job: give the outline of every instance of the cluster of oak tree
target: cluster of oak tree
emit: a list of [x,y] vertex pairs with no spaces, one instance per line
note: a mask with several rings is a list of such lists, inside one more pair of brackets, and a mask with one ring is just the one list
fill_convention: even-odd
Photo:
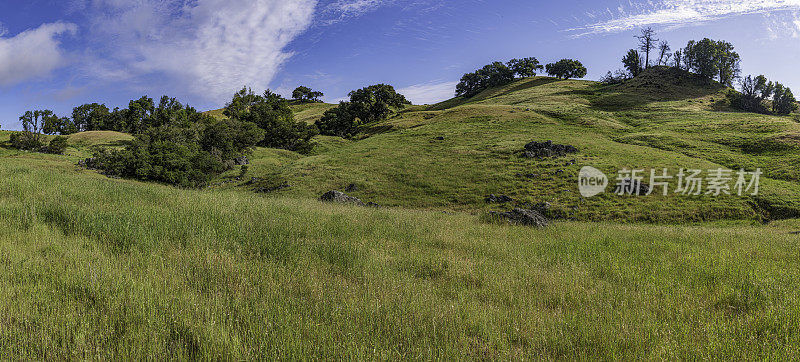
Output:
[[737,80],[741,91],[729,93],[732,106],[742,110],[767,114],[771,113],[785,115],[795,111],[798,105],[790,89],[779,83],[768,81],[764,75],[741,77],[741,58],[732,44],[726,41],[706,38],[699,41],[690,40],[684,48],[673,51],[668,42],[657,39],[655,31],[651,28],[646,28],[637,36],[639,48],[629,50],[622,59],[624,69],[613,73],[609,72],[602,81],[607,84],[620,83],[637,76],[652,66],[671,66],[688,72],[692,72],[732,88]]
[[[309,153],[314,145],[312,138],[320,133],[348,137],[353,136],[360,125],[385,119],[396,109],[410,103],[391,86],[380,84],[350,92],[350,100],[326,112],[323,118],[314,125],[295,120],[290,101],[268,90],[261,94],[255,94],[250,88],[245,88],[235,94],[223,111],[225,118],[218,118],[202,113],[167,96],[163,97],[157,105],[151,98],[145,97],[129,102],[128,108],[110,110],[104,105],[95,103],[82,105],[73,109],[72,117],[59,117],[49,110],[28,111],[20,119],[24,131],[12,135],[11,144],[18,149],[44,152],[63,153],[69,140],[63,136],[55,137],[46,145],[44,135],[68,135],[76,132],[107,130],[134,134],[135,138],[120,149],[97,149],[93,158],[86,161],[87,166],[101,170],[107,175],[168,183],[185,187],[196,187],[204,185],[216,175],[230,169],[256,146],[285,149],[303,153]],[[298,87],[293,93],[294,102],[319,102],[323,94],[306,87]]]
[[456,96],[470,98],[489,88],[506,85],[518,78],[534,77],[538,71],[546,70],[547,74],[560,79],[581,78],[586,76],[587,70],[580,61],[569,59],[563,59],[557,62],[542,66],[536,57],[530,57],[521,59],[513,59],[506,63],[498,62],[493,62],[474,72],[465,74],[461,79],[456,88]]

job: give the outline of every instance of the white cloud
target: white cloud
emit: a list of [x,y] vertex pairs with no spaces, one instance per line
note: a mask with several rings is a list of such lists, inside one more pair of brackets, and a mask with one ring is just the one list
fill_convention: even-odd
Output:
[[398,89],[398,93],[403,94],[410,101],[415,104],[433,104],[453,98],[455,93],[455,89],[458,82],[443,82],[439,83],[429,83],[414,85],[400,89]]
[[192,93],[213,101],[222,101],[229,98],[235,91],[246,85],[258,89],[266,88],[280,68],[292,54],[284,50],[288,44],[311,25],[317,0],[142,0],[134,2],[119,0],[88,0],[82,4],[94,14],[91,28],[95,43],[91,74],[105,74],[117,79],[127,76],[162,75],[176,79]]
[[64,65],[66,57],[57,36],[65,33],[73,34],[78,30],[75,24],[61,23],[43,24],[37,28],[23,32],[13,37],[4,38],[5,30],[0,26],[0,86],[6,86],[16,84],[30,79],[49,75],[52,71]]
[[576,36],[614,32],[619,32],[650,25],[683,26],[735,16],[753,14],[766,14],[781,11],[800,9],[800,0],[664,0],[654,3],[641,4],[630,9],[619,8],[616,18],[568,30],[576,33]]

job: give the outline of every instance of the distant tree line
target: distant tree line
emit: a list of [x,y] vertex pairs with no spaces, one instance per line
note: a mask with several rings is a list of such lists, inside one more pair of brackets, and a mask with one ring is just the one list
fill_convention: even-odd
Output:
[[[289,100],[269,90],[257,95],[250,88],[244,88],[235,94],[222,112],[227,118],[217,119],[167,96],[162,97],[157,105],[147,96],[129,102],[128,108],[111,110],[105,105],[96,103],[86,104],[73,108],[72,117],[60,117],[50,110],[27,111],[20,119],[24,131],[12,134],[11,143],[14,148],[41,152],[63,153],[67,146],[67,138],[58,136],[46,144],[44,135],[65,135],[87,131],[115,131],[133,134],[135,138],[122,149],[101,149],[96,151],[93,158],[87,161],[87,166],[101,170],[108,175],[150,181],[157,181],[187,187],[203,186],[216,175],[230,169],[257,146],[286,149],[302,153],[311,152],[314,146],[312,138],[320,133],[345,137],[354,137],[361,125],[384,120],[394,111],[410,103],[390,85],[378,84],[350,92],[350,100],[330,110],[315,125],[295,120]],[[324,93],[300,86],[293,93],[293,99],[298,102],[319,102]]]
[[[733,89],[735,81],[739,83],[739,92],[733,91],[728,94],[733,107],[744,111],[770,114],[787,115],[797,110],[797,103],[791,90],[780,83],[769,81],[762,75],[757,77],[749,76],[741,78],[741,58],[732,44],[726,41],[706,38],[699,41],[690,40],[684,48],[676,50],[672,54],[669,42],[657,40],[655,31],[651,28],[645,28],[636,36],[638,48],[629,50],[622,59],[623,70],[608,73],[601,81],[607,84],[617,84],[638,76],[645,70],[653,66],[670,66],[714,80]],[[651,62],[651,53],[655,61]]]
[[487,65],[482,68],[470,73],[464,74],[461,79],[456,88],[456,96],[460,97],[471,98],[487,89],[508,84],[519,78],[536,77],[537,71],[546,70],[549,75],[562,79],[577,78],[583,78],[587,73],[586,68],[578,61],[569,59],[565,59],[545,66],[541,65],[538,59],[534,57],[513,59],[506,63],[496,62]]

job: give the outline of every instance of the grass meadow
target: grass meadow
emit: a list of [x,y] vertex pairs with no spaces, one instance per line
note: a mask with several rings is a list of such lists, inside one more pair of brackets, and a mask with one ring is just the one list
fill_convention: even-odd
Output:
[[800,222],[784,221],[767,226],[717,225],[673,226],[564,222],[542,230],[485,223],[476,215],[393,209],[371,209],[323,204],[313,199],[274,198],[228,190],[196,191],[108,178],[79,169],[55,156],[7,155],[0,166],[0,354],[21,359],[143,359],[147,358],[258,359],[450,359],[473,358],[508,359],[787,359],[800,354],[799,236],[788,234],[800,228]]

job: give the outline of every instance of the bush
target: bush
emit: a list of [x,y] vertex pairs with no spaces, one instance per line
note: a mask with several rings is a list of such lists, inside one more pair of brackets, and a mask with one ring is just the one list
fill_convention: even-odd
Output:
[[629,74],[622,70],[618,70],[613,73],[609,71],[604,77],[600,79],[600,82],[605,85],[614,85],[623,83],[630,79]]
[[57,154],[63,154],[68,146],[68,137],[57,136],[51,140],[46,148],[46,153]]
[[231,168],[233,159],[251,151],[253,146],[263,138],[263,131],[251,123],[247,123],[232,119],[224,120],[216,120],[207,116],[202,122],[185,127],[172,126],[168,125],[152,128],[140,134],[124,150],[101,150],[95,153],[91,164],[109,175],[148,181],[157,181],[184,187],[199,187],[204,185],[215,176]]
[[38,151],[42,149],[43,145],[40,139],[36,134],[29,132],[20,132],[11,134],[10,141],[11,147],[21,150],[34,151]]

